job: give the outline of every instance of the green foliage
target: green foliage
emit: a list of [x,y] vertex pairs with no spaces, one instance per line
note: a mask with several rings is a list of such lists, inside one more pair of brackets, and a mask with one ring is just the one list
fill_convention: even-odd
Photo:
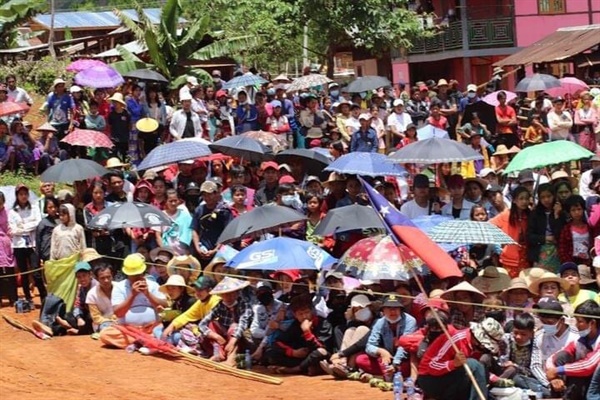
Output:
[[64,79],[68,79],[74,76],[66,71],[66,68],[71,61],[68,59],[53,60],[50,56],[37,61],[29,61],[23,60],[4,65],[0,65],[0,77],[2,78],[11,72],[16,75],[20,86],[30,91],[34,91],[41,94],[47,94],[51,89],[52,83],[55,78],[60,77]]
[[7,49],[17,47],[19,34],[17,30],[18,27],[29,20],[33,16],[42,11],[46,8],[46,2],[43,0],[10,0],[0,5],[0,49]]

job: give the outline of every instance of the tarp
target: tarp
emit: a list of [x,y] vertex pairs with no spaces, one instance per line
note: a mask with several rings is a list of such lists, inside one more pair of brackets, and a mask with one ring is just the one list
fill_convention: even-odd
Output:
[[50,260],[45,262],[44,267],[44,272],[46,279],[48,292],[60,297],[65,302],[66,306],[67,312],[72,311],[76,295],[77,287],[76,277],[74,271],[74,267],[80,256],[78,252],[68,257],[58,260]]

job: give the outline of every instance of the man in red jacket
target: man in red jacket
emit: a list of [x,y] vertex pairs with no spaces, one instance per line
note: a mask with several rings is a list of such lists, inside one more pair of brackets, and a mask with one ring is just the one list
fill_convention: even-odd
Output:
[[576,325],[579,332],[580,339],[570,343],[560,351],[551,356],[547,363],[546,374],[554,393],[565,393],[564,397],[573,400],[583,400],[592,398],[588,391],[592,377],[600,362],[600,331],[598,327],[600,320],[600,307],[594,300],[587,300],[575,308],[575,315],[583,315],[576,318]]
[[[503,328],[497,321],[491,318],[486,318],[482,323],[472,323],[469,329],[459,330],[448,324],[448,330],[452,338],[448,339],[447,335],[442,335],[433,341],[426,350],[419,365],[417,384],[427,396],[447,400],[478,400],[479,396],[476,390],[463,367],[466,363],[471,370],[481,392],[487,397],[488,372],[483,363],[479,361],[480,356],[487,353],[495,354],[499,353],[499,343],[503,337]],[[459,350],[457,353],[451,343],[454,343]]]

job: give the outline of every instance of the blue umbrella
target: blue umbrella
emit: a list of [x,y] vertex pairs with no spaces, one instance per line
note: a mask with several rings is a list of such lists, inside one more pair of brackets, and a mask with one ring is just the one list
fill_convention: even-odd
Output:
[[222,89],[233,89],[241,87],[261,85],[268,82],[268,81],[261,77],[250,73],[246,73],[246,74],[236,77],[225,83],[222,87]]
[[146,170],[152,168],[176,163],[182,161],[189,160],[205,156],[211,155],[212,153],[209,147],[203,142],[196,140],[191,140],[184,139],[161,145],[152,150],[143,160],[138,167],[139,170]]
[[239,252],[226,266],[241,270],[276,270],[274,271],[297,269],[304,269],[319,270],[333,264],[338,261],[328,253],[312,243],[295,239],[282,237],[271,239],[253,243],[253,244]]
[[[412,221],[417,227],[423,231],[428,235],[439,225],[444,222],[451,221],[453,218],[433,214],[435,215],[422,216],[412,219]],[[449,252],[453,251],[462,246],[464,244],[454,243],[437,243],[444,251]]]
[[450,139],[447,131],[438,128],[431,125],[427,124],[417,130],[417,136],[419,140],[423,140],[435,137],[439,138]]
[[404,176],[408,175],[406,169],[397,164],[390,163],[386,155],[378,153],[356,152],[352,152],[339,158],[330,164],[325,170],[339,173],[373,177],[380,176]]

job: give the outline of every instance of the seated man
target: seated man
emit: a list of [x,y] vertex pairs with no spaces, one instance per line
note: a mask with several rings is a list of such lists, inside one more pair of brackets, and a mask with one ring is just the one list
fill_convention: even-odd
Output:
[[113,286],[113,273],[110,265],[104,261],[100,261],[92,270],[98,284],[91,288],[87,294],[85,301],[88,307],[92,320],[92,325],[95,332],[100,332],[105,328],[115,323],[116,319],[111,301]]
[[98,285],[98,282],[93,278],[91,265],[87,262],[81,261],[75,265],[76,278],[78,283],[77,292],[73,309],[73,316],[77,322],[76,333],[84,335],[93,333],[91,312],[86,302],[87,296],[90,290]]
[[254,340],[259,343],[257,348],[251,357],[256,360],[261,360],[265,349],[267,345],[270,334],[279,328],[279,322],[285,318],[285,307],[283,302],[274,298],[274,292],[271,283],[265,281],[261,281],[257,284],[256,291],[256,297],[259,303],[252,306],[253,310],[253,316],[252,323],[250,327],[250,332]]
[[[490,360],[482,360],[483,356],[489,359],[493,355],[497,355],[499,351],[499,344],[503,337],[504,332],[500,323],[491,318],[487,318],[480,323],[472,323],[470,328],[460,330],[448,325],[448,331],[452,336],[450,341],[446,335],[441,335],[433,341],[425,352],[419,365],[417,384],[423,391],[426,396],[447,400],[478,400],[480,397],[463,367],[466,363],[473,375],[481,392],[487,398],[488,373],[484,364]],[[458,348],[458,353],[452,343]]]
[[[165,295],[160,291],[157,283],[145,277],[146,267],[145,259],[138,252],[127,256],[123,262],[122,272],[128,279],[114,283],[111,297],[111,301],[118,324],[140,329],[146,333],[151,334],[153,329],[159,322],[158,314],[160,307],[164,308],[168,305]],[[123,349],[134,343],[136,339],[125,334],[115,326],[110,326],[100,332],[100,340],[106,345]],[[143,353],[148,350],[140,349]]]
[[228,366],[236,366],[236,358],[239,348],[247,345],[249,343],[244,343],[244,332],[249,328],[252,317],[252,310],[250,305],[240,294],[241,290],[250,284],[249,282],[234,278],[226,277],[210,291],[211,295],[220,295],[221,300],[202,320],[199,325],[200,332],[204,340],[208,340],[213,350],[212,361],[225,361]]
[[310,292],[292,297],[289,308],[295,318],[285,331],[278,330],[274,341],[265,354],[272,370],[278,373],[293,374],[301,373],[310,375],[314,375],[320,372],[319,362],[327,358],[332,351],[326,347],[332,338],[332,328],[328,321],[316,314]]
[[551,388],[554,393],[565,393],[565,398],[572,400],[582,400],[587,399],[586,395],[592,377],[600,361],[600,351],[598,347],[600,334],[598,327],[600,320],[600,307],[594,300],[586,300],[575,309],[576,318],[576,324],[580,338],[575,342],[570,343],[564,348],[550,357],[547,361],[546,377],[550,382]]

